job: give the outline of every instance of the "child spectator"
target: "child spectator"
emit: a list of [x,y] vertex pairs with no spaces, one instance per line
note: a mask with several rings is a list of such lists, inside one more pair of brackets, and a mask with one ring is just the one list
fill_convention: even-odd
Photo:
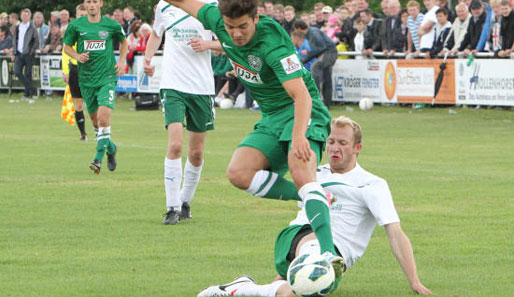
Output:
[[436,13],[437,21],[435,28],[435,37],[432,48],[430,50],[429,54],[426,55],[426,58],[436,57],[444,54],[443,50],[445,41],[450,32],[452,25],[448,20],[448,11],[444,8],[439,8]]
[[410,0],[407,5],[407,11],[409,15],[407,23],[408,31],[408,36],[407,51],[408,53],[412,52],[416,52],[420,50],[420,39],[418,34],[418,30],[420,25],[423,21],[424,15],[420,11],[420,4],[414,0]]
[[330,37],[335,43],[339,43],[339,38],[335,35],[342,32],[339,26],[339,18],[335,15],[331,15],[327,21],[327,25],[323,31],[326,35]]

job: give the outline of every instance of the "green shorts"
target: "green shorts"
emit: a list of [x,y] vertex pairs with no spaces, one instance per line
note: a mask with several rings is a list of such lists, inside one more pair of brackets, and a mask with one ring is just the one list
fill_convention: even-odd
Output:
[[[287,278],[287,271],[289,266],[291,262],[295,257],[296,247],[301,238],[308,234],[313,232],[310,225],[292,225],[283,229],[279,234],[276,240],[275,245],[275,253],[274,257],[276,272],[285,279]],[[295,246],[292,246],[294,242],[296,237],[301,231],[304,235],[296,239]],[[290,249],[294,249],[292,253]]]
[[[263,115],[263,118],[255,124],[254,129],[250,134],[245,137],[238,147],[252,147],[262,152],[266,157],[269,163],[271,171],[283,176],[288,170],[288,160],[287,156],[290,149],[294,120],[294,104],[287,108],[282,111],[271,116]],[[310,143],[311,148],[317,156],[317,162],[320,163],[324,149],[326,140],[330,132],[330,118],[322,114],[313,113],[306,134],[306,136]]]
[[99,106],[105,106],[114,109],[115,98],[116,82],[110,82],[101,86],[92,88],[80,86],[80,89],[89,114],[97,112]]
[[163,103],[163,109],[165,120],[165,127],[172,123],[184,123],[184,117],[186,121],[185,127],[189,131],[201,133],[214,129],[214,104],[213,97],[209,95],[194,95],[170,89],[160,89],[160,97]]

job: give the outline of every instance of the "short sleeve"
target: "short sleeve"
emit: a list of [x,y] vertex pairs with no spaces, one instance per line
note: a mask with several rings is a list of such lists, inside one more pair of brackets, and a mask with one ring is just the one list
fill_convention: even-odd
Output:
[[212,4],[205,4],[198,12],[198,20],[201,22],[205,29],[213,31],[215,33],[217,33],[217,29],[223,19],[221,15],[221,14],[216,6]]
[[67,45],[72,46],[77,42],[77,31],[73,23],[71,23],[67,26],[63,40],[63,43]]
[[113,38],[114,38],[119,41],[121,41],[125,39],[126,37],[125,33],[121,25],[122,24],[120,24],[116,22],[113,34]]
[[382,226],[400,221],[397,213],[395,209],[391,193],[386,181],[384,180],[380,180],[364,187],[363,198],[367,206],[379,225]]
[[156,32],[157,36],[162,37],[165,31],[165,27],[163,17],[163,13],[162,9],[157,8],[155,15],[155,18],[153,26],[153,30]]
[[275,74],[281,83],[296,78],[303,76],[303,66],[295,50],[288,50],[286,47],[282,46],[278,48],[274,48],[271,52],[266,55],[266,61],[268,65],[272,68]]

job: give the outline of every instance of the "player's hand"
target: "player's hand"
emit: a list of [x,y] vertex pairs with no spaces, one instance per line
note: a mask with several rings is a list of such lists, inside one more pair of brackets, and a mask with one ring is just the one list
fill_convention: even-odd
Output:
[[155,71],[155,66],[153,65],[151,65],[151,59],[149,59],[145,57],[143,60],[143,64],[144,72],[145,74],[151,77],[154,75]]
[[89,52],[86,52],[84,53],[79,54],[78,58],[77,56],[77,61],[81,63],[86,63],[89,59]]
[[125,63],[120,58],[120,60],[115,66],[115,72],[117,76],[123,76],[125,73]]
[[69,75],[65,74],[63,75],[63,79],[67,85],[68,83],[69,85]]
[[294,135],[291,144],[291,150],[297,158],[305,162],[306,162],[310,161],[311,155],[311,151],[309,142],[305,136],[294,137]]
[[430,290],[421,284],[421,282],[418,282],[418,283],[411,285],[411,287],[415,293],[420,294],[426,295],[430,295],[433,293]]
[[193,37],[187,44],[188,45],[190,45],[195,52],[200,52],[204,51],[208,49],[207,45],[207,41],[204,40],[197,37]]

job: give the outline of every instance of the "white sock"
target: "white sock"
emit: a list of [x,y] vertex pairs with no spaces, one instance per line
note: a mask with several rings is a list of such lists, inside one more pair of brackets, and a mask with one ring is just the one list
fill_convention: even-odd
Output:
[[301,198],[302,198],[302,202],[305,204],[308,200],[317,200],[322,202],[329,206],[329,204],[326,197],[325,191],[319,182],[311,182],[306,184],[301,188],[299,189],[298,193]]
[[287,284],[287,281],[283,280],[279,280],[269,284],[263,285],[259,285],[252,283],[242,286],[234,293],[234,296],[248,296],[269,297],[275,297],[278,290],[282,285]]
[[184,180],[180,194],[180,201],[188,203],[192,201],[194,194],[200,179],[201,173],[203,166],[203,160],[201,165],[197,167],[193,166],[187,158],[186,164],[184,170]]
[[182,204],[180,198],[180,186],[182,178],[182,167],[181,158],[175,159],[168,159],[166,156],[164,164],[165,169],[164,172],[164,178],[166,197],[166,204],[168,211],[172,208],[178,211],[181,209]]
[[108,127],[99,127],[98,133],[97,134],[96,141],[107,138],[111,138],[111,128],[110,126]]
[[251,194],[258,197],[262,197],[266,195],[269,191],[277,179],[278,178],[278,174],[265,170],[261,170],[256,173],[252,179],[250,186],[246,191]]

